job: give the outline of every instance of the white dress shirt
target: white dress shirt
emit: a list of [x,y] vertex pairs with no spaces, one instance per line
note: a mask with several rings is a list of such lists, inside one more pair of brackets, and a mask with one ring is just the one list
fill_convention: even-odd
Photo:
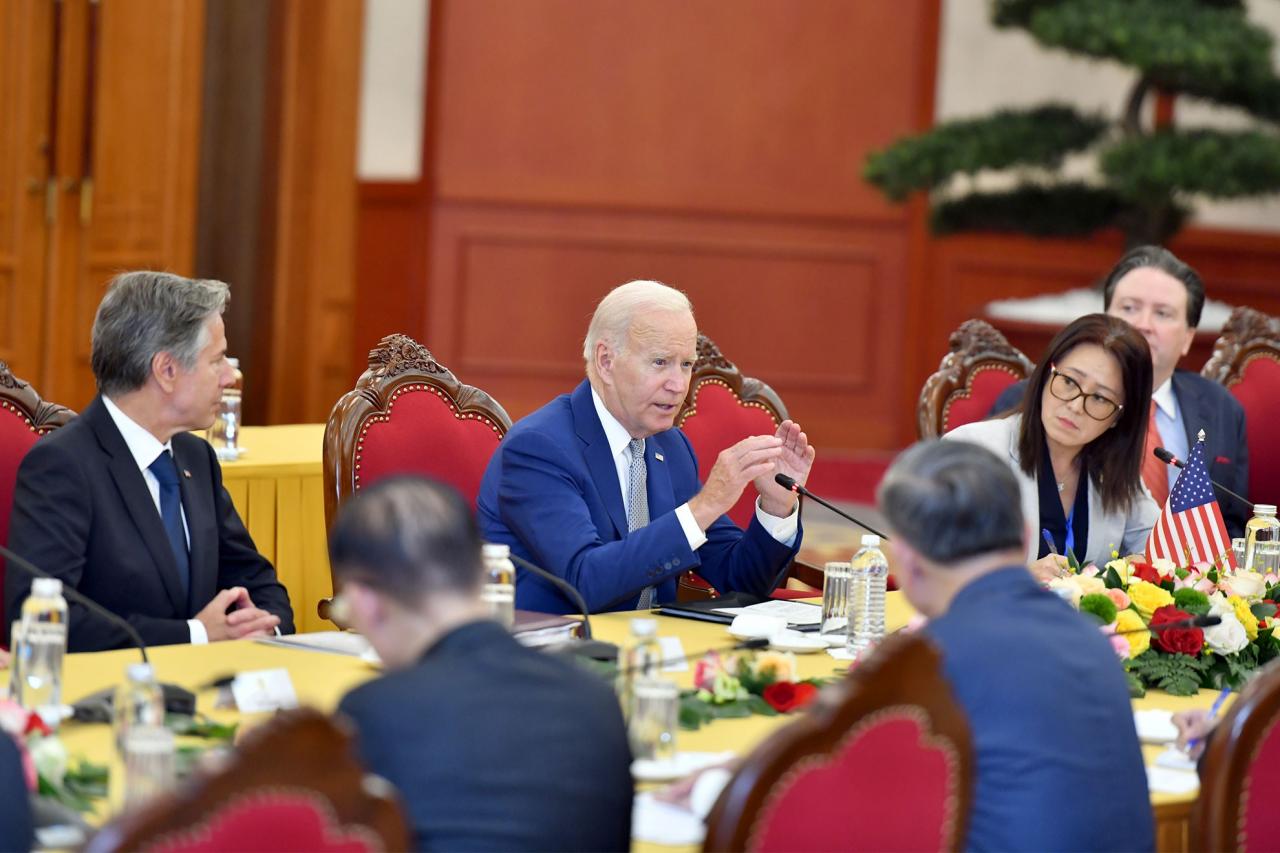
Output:
[[[1170,377],[1153,393],[1152,401],[1156,408],[1156,423],[1163,447],[1172,453],[1180,460],[1186,461],[1190,451],[1185,426]],[[1175,466],[1169,465],[1166,470],[1170,492],[1180,472]]]
[[[103,396],[103,402],[116,427],[119,431],[140,470],[159,516],[161,511],[160,502],[160,483],[148,467],[167,449],[172,455],[172,442],[161,443],[155,436],[124,413],[109,397]],[[191,644],[203,644],[208,642],[207,629],[198,619],[188,620]],[[185,509],[182,509],[182,520],[188,548],[190,544],[190,534],[185,515]]]
[[[592,387],[592,399],[609,445],[616,468],[625,512],[629,510],[627,488],[631,460],[629,448],[631,437],[627,430],[608,410],[598,393]],[[756,504],[756,517],[767,532],[780,543],[789,546],[794,543],[798,527],[798,500],[789,517],[777,517],[762,510],[758,498]],[[687,502],[676,508],[675,513],[688,542],[690,550],[696,550],[708,540],[705,533],[698,525]]]

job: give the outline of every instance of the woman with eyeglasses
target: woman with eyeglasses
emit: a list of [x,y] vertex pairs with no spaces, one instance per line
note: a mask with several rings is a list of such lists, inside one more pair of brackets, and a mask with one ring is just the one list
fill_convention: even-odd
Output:
[[1125,321],[1101,313],[1079,317],[1056,336],[1031,376],[1022,408],[1007,418],[963,425],[944,437],[983,445],[1007,460],[1020,480],[1023,510],[1029,530],[1028,565],[1035,575],[1046,580],[1066,572],[1068,552],[1082,564],[1108,562],[1114,549],[1123,554],[1142,552],[1159,511],[1141,481],[1141,468],[1152,390],[1152,361],[1146,339]]

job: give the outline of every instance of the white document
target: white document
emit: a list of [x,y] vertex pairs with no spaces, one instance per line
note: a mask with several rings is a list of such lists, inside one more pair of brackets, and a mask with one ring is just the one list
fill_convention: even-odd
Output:
[[688,671],[689,667],[680,638],[675,636],[660,636],[658,639],[662,664],[661,670],[667,672],[681,672]]
[[1146,709],[1133,711],[1135,728],[1140,740],[1144,743],[1161,744],[1171,743],[1177,740],[1178,732],[1172,720],[1173,715],[1172,711],[1158,709]]
[[359,634],[343,631],[323,631],[315,632],[257,638],[260,643],[361,657],[365,655],[371,648],[366,638]]
[[634,840],[652,844],[686,847],[700,845],[705,837],[705,827],[700,817],[685,809],[655,799],[651,792],[637,793],[633,802],[632,827],[632,836]]
[[1184,752],[1172,746],[1162,751],[1155,759],[1154,766],[1175,770],[1197,772],[1197,763]]
[[1199,788],[1199,779],[1197,773],[1181,770],[1176,770],[1158,766],[1148,766],[1146,770],[1148,781],[1149,790],[1154,793],[1164,793],[1176,795],[1182,795],[1196,792]]
[[731,615],[754,614],[782,617],[790,624],[799,625],[818,625],[821,618],[821,606],[805,602],[784,600],[770,600],[742,608],[717,608],[715,612]]
[[231,683],[231,691],[239,711],[249,713],[292,709],[298,707],[298,700],[288,671],[282,667],[277,669],[261,670],[238,674]]

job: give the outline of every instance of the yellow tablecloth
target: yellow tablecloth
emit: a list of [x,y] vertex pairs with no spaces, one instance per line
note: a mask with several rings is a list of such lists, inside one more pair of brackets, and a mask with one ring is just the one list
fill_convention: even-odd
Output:
[[[195,690],[217,678],[239,672],[282,667],[288,669],[300,702],[327,711],[334,709],[343,694],[357,684],[377,675],[377,670],[356,658],[305,650],[288,649],[251,641],[241,641],[199,646],[167,646],[149,650],[159,678]],[[680,731],[677,744],[681,750],[746,753],[789,718],[756,716],[751,718],[718,720],[696,732]],[[66,698],[73,700],[122,681],[126,665],[138,660],[135,650],[68,655],[65,666]],[[1161,850],[1187,850],[1187,820],[1194,797],[1157,794],[1152,797],[1157,819],[1157,847]],[[724,625],[659,616],[659,635],[679,637],[686,654],[732,644]],[[67,724],[61,734],[71,754],[111,763],[117,780],[121,777],[107,725]],[[594,615],[592,621],[595,637],[622,645],[627,641],[632,612]],[[1180,709],[1207,706],[1215,699],[1213,692],[1203,691],[1196,697],[1174,697],[1155,692],[1134,703],[1136,708]],[[801,678],[837,675],[844,667],[824,653],[796,656]],[[241,721],[246,727],[261,721],[265,715],[246,715],[212,709],[213,692],[198,692],[198,708],[223,722]],[[913,611],[899,592],[887,595],[887,625],[892,630],[906,624]],[[669,674],[683,687],[692,686],[692,664],[689,671]],[[1147,747],[1147,760],[1152,760],[1161,749]]]
[[322,471],[323,424],[244,427],[239,444],[247,450],[240,460],[222,463],[224,484],[260,552],[273,562],[279,578],[289,592],[298,631],[328,630],[334,626],[317,616],[316,603],[333,592],[327,554]]

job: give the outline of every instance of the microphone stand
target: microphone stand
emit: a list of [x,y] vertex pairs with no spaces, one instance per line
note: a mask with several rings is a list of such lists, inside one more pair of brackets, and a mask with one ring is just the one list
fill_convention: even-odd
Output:
[[1147,632],[1161,632],[1172,629],[1212,627],[1221,624],[1222,618],[1213,614],[1203,616],[1197,616],[1156,626],[1147,626],[1114,632],[1111,636],[1119,636]]
[[883,540],[888,541],[890,537],[858,519],[818,496],[799,483],[793,478],[780,473],[775,475],[775,482],[787,489],[814,501],[854,524],[878,536]]
[[[1185,463],[1163,447],[1157,447],[1152,450],[1153,455],[1162,462],[1180,469],[1185,469]],[[1214,480],[1210,479],[1210,483],[1214,488],[1223,492],[1252,509],[1253,504],[1251,501]]]
[[553,654],[563,654],[603,661],[618,660],[618,645],[593,639],[589,610],[579,591],[565,580],[511,552],[509,556],[513,563],[549,583],[566,596],[583,617],[582,637],[577,640],[545,647]]

